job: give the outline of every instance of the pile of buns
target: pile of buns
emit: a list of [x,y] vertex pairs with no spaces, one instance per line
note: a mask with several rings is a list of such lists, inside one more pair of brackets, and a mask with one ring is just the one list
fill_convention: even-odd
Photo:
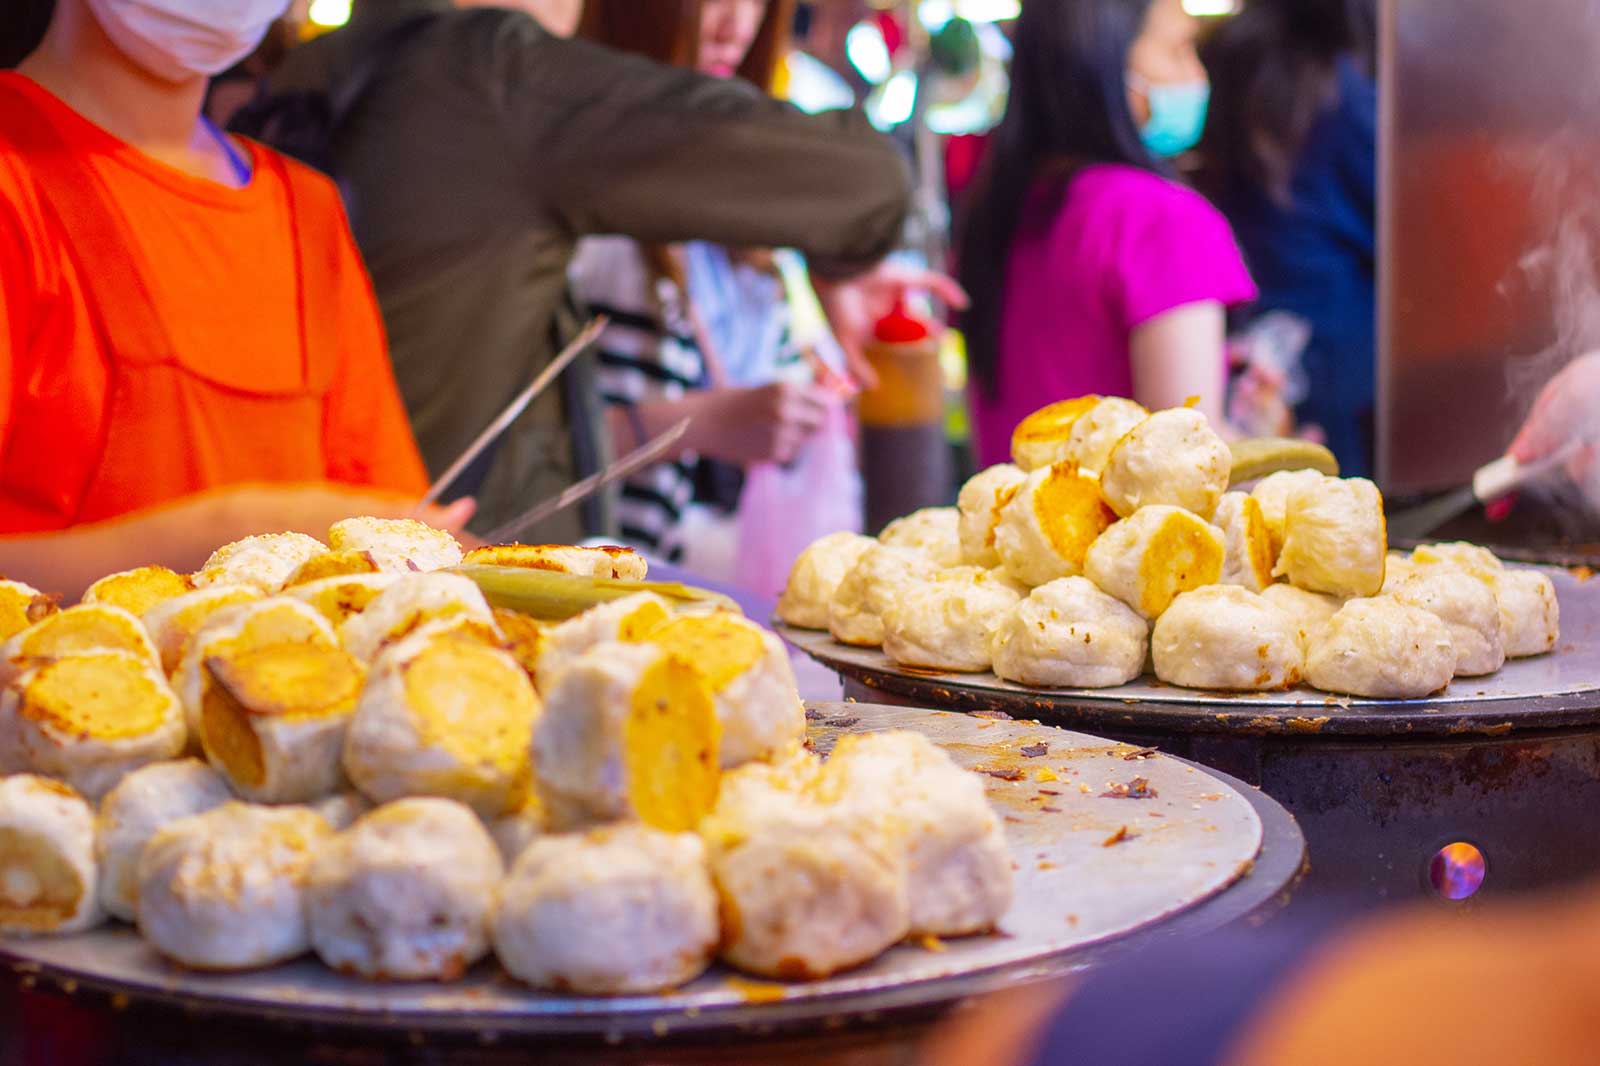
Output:
[[646,587],[553,625],[492,607],[457,564],[520,566],[626,581],[645,578],[645,560],[628,550],[509,545],[464,552],[452,536],[414,521],[358,519],[336,524],[325,543],[299,533],[256,536],[221,548],[192,576],[151,567],[107,577],[65,611],[27,585],[0,583],[0,799],[0,935],[82,932],[109,917],[131,923],[160,954],[199,971],[265,967],[312,951],[332,969],[370,979],[451,980],[493,951],[508,972],[539,989],[592,994],[661,992],[696,977],[716,958],[755,975],[809,980],[866,962],[908,936],[952,936],[991,931],[1011,902],[1011,856],[981,783],[918,733],[845,737],[826,764],[805,748],[805,716],[785,649],[773,634],[723,606],[667,600]]
[[1264,691],[1305,683],[1331,693],[1377,698],[1420,698],[1443,690],[1453,678],[1493,674],[1510,658],[1545,654],[1559,642],[1559,610],[1552,581],[1538,570],[1506,567],[1486,549],[1462,543],[1421,548],[1409,555],[1389,552],[1382,498],[1373,482],[1300,470],[1272,473],[1247,492],[1229,490],[1231,450],[1200,412],[1184,407],[1149,413],[1130,400],[1090,396],[1050,405],[1025,419],[1012,437],[1013,462],[985,469],[963,485],[955,508],[932,508],[898,519],[875,538],[838,532],[813,543],[797,560],[778,608],[779,619],[796,627],[827,630],[842,644],[873,647],[904,667],[951,672],[984,672],[1026,686],[1086,689],[1120,686],[1150,671],[1167,684],[1207,690]]

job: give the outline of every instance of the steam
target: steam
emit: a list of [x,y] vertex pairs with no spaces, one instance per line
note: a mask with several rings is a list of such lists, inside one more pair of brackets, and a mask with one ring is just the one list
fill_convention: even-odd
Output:
[[[1523,153],[1507,163],[1531,175],[1530,192],[1533,218],[1545,229],[1541,241],[1519,259],[1512,278],[1500,288],[1504,297],[1518,290],[1530,312],[1547,306],[1552,336],[1547,347],[1506,361],[1507,402],[1517,410],[1519,426],[1546,384],[1576,358],[1600,348],[1600,189],[1594,185],[1594,137],[1568,132],[1555,136],[1536,151]],[[1578,460],[1569,465],[1571,476],[1556,472],[1523,491],[1544,502],[1569,535],[1593,531],[1595,517],[1600,515],[1600,463]],[[1587,454],[1600,445],[1600,406],[1596,404],[1570,423],[1568,439],[1579,441]]]
[[1525,413],[1545,383],[1579,354],[1600,347],[1600,192],[1593,185],[1592,158],[1585,167],[1577,155],[1593,145],[1562,137],[1514,164],[1532,171],[1530,193],[1534,217],[1546,230],[1537,245],[1518,260],[1515,280],[1501,287],[1504,296],[1513,286],[1548,301],[1554,334],[1552,343],[1541,351],[1513,358],[1508,364],[1508,396]]

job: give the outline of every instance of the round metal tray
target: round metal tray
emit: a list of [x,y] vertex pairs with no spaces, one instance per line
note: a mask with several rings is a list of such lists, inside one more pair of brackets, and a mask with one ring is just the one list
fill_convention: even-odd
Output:
[[[1027,723],[919,710],[843,703],[816,705],[809,712],[813,746],[825,752],[842,732],[909,727],[930,735],[966,767],[985,772],[990,800],[1004,817],[1017,873],[1015,902],[996,935],[901,945],[866,967],[816,983],[784,984],[745,980],[719,967],[674,994],[592,999],[535,993],[486,963],[453,984],[375,984],[339,976],[309,958],[259,972],[202,975],[169,965],[127,927],[108,927],[72,937],[0,941],[0,962],[28,984],[108,997],[115,1006],[170,1006],[222,1021],[446,1037],[487,1040],[591,1037],[612,1041],[848,1024],[899,1010],[923,1009],[1011,981],[1072,969],[1114,940],[1200,931],[1270,906],[1298,876],[1305,856],[1303,838],[1283,810],[1246,786],[1183,761],[1094,737]],[[1148,781],[1150,799],[1107,796],[1138,778]]]
[[1600,723],[1600,582],[1579,579],[1563,569],[1542,568],[1553,578],[1561,611],[1561,639],[1554,653],[1510,662],[1490,677],[1459,679],[1438,695],[1418,700],[1379,700],[1334,696],[1304,687],[1266,693],[1232,693],[1201,691],[1166,685],[1150,676],[1110,689],[1037,689],[1006,682],[989,673],[963,674],[910,669],[896,664],[876,648],[851,647],[834,641],[828,633],[774,624],[785,640],[844,677],[847,694],[878,692],[915,704],[962,710],[989,709],[1074,727],[1113,731],[1142,728],[1207,733],[1394,736],[1474,734],[1496,736],[1515,730],[1562,728]]

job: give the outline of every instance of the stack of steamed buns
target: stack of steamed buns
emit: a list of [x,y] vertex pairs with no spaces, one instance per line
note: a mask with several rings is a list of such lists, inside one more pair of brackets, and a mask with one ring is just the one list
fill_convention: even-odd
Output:
[[876,539],[844,532],[822,538],[801,554],[790,575],[777,615],[791,626],[829,631],[842,644],[881,648],[895,663],[928,671],[983,672],[1026,686],[1092,689],[1123,685],[1150,670],[1166,684],[1209,690],[1264,691],[1307,683],[1326,692],[1375,698],[1421,698],[1444,689],[1453,678],[1493,674],[1510,658],[1548,653],[1560,638],[1554,584],[1540,571],[1507,567],[1484,548],[1459,543],[1420,548],[1410,555],[1388,552],[1382,497],[1373,482],[1299,470],[1271,474],[1246,492],[1230,491],[1231,451],[1200,412],[1186,407],[1150,413],[1126,399],[1086,397],[1051,405],[1026,418],[1013,435],[1013,462],[983,470],[961,488],[957,507],[926,509],[892,522]]
[[334,525],[326,543],[298,534],[263,535],[225,546],[192,576],[152,567],[104,578],[68,610],[21,583],[0,583],[0,777],[0,935],[82,932],[109,917],[131,923],[161,955],[195,970],[265,967],[312,951],[332,969],[368,979],[451,980],[492,952],[509,973],[540,989],[589,994],[651,993],[683,984],[718,958],[752,975],[809,980],[864,963],[909,936],[957,936],[992,931],[1011,903],[1012,858],[981,782],[920,734],[899,731],[843,738],[826,764],[804,747],[805,717],[788,658],[777,637],[734,612],[706,605],[681,606],[643,589],[551,626],[490,606],[475,582],[448,569],[462,563],[525,567],[620,580],[643,580],[645,560],[627,550],[511,545],[465,553],[450,535],[416,522],[360,519]]

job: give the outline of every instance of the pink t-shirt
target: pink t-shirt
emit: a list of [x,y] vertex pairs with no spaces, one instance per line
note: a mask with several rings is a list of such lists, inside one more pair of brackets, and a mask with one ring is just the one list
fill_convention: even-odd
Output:
[[1103,164],[1083,168],[1069,182],[1040,185],[1029,200],[1006,266],[1006,286],[999,341],[999,383],[993,398],[974,382],[971,391],[975,443],[982,466],[1009,461],[1011,432],[1022,418],[1047,403],[1086,394],[1132,396],[1129,335],[1141,323],[1180,306],[1209,300],[1231,305],[1249,302],[1258,295],[1226,219],[1205,199],[1192,190],[1134,166]]

